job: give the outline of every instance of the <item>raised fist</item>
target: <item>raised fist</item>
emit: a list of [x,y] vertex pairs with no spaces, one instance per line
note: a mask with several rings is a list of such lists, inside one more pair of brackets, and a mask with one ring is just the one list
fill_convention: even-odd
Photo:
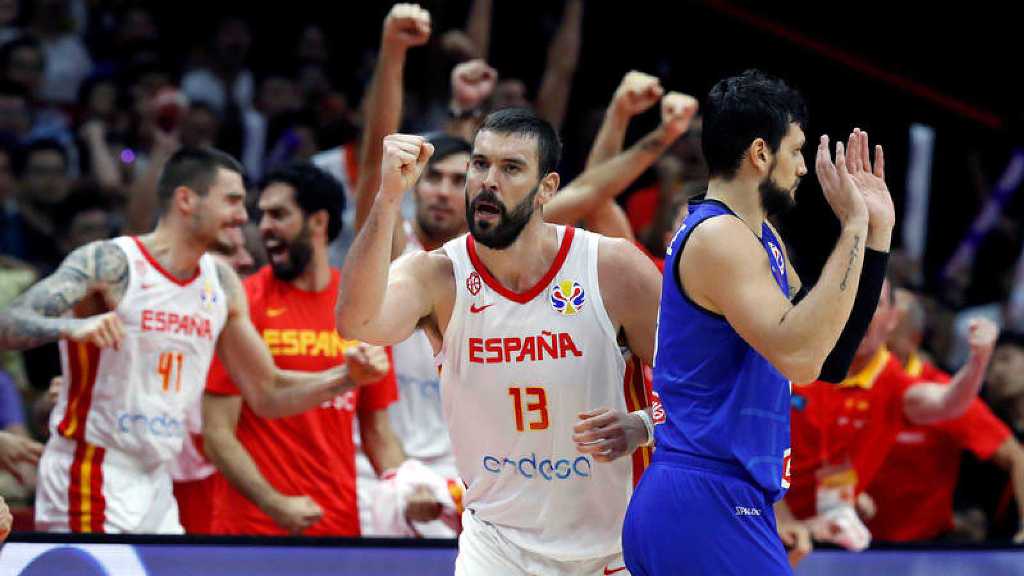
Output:
[[697,100],[691,96],[677,92],[670,92],[661,99],[661,122],[669,137],[673,139],[677,138],[688,130],[691,122],[697,111],[699,105]]
[[633,70],[629,72],[624,76],[613,97],[614,109],[618,112],[631,117],[641,113],[653,106],[662,96],[664,91],[658,78],[645,73]]
[[991,356],[1000,332],[998,326],[987,318],[979,317],[971,320],[968,327],[968,341],[971,352],[971,356],[986,360]]
[[431,19],[428,11],[415,4],[400,3],[392,7],[384,22],[383,29],[383,42],[404,48],[423,45],[429,40],[431,32]]
[[468,110],[476,108],[494,92],[498,77],[497,71],[480,58],[460,63],[453,69],[451,79],[452,93],[455,104],[460,110]]
[[392,134],[385,137],[383,141],[383,154],[381,168],[381,193],[390,197],[399,197],[415,184],[434,150],[432,145],[423,137],[416,135]]

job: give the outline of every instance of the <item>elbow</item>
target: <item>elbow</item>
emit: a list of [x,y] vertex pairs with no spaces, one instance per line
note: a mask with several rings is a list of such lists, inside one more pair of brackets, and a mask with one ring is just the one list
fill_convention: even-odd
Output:
[[364,319],[359,316],[358,311],[355,306],[350,305],[339,298],[338,302],[335,309],[335,325],[337,333],[346,339],[363,340],[363,329],[367,324]]
[[781,359],[775,365],[778,370],[789,380],[794,384],[805,384],[818,380],[823,368],[824,362],[824,358],[818,358],[811,354],[803,353],[798,353]]

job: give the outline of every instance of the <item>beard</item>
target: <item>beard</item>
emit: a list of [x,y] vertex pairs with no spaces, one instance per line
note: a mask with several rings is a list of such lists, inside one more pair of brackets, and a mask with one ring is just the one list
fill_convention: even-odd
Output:
[[[491,249],[502,250],[514,243],[531,218],[534,211],[534,199],[539,190],[539,182],[526,198],[509,211],[503,203],[499,201],[494,193],[488,190],[482,190],[470,203],[468,192],[466,198],[466,213],[469,232],[476,241]],[[485,201],[495,205],[499,212],[499,219],[495,225],[488,222],[478,223],[475,217],[477,207]]]
[[312,258],[312,245],[308,226],[305,222],[302,229],[297,237],[289,241],[281,240],[287,248],[287,261],[278,263],[273,257],[269,258],[274,275],[279,279],[285,281],[291,281],[299,277],[305,270]]
[[782,188],[775,183],[772,177],[775,167],[774,160],[767,176],[758,186],[762,207],[768,217],[779,215],[789,211],[795,206],[795,201],[791,192],[794,191],[799,184],[799,178],[790,191]]

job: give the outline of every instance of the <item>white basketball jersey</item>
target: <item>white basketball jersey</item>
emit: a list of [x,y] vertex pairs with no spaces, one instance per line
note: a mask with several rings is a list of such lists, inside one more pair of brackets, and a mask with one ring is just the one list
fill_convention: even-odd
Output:
[[[423,330],[417,328],[409,338],[393,346],[393,358],[399,390],[399,399],[388,407],[389,417],[394,431],[401,440],[406,453],[427,465],[435,472],[447,478],[454,478],[456,474],[451,445],[441,403],[439,370],[431,342]],[[410,224],[405,220],[404,227],[407,238],[405,254],[424,251]]]
[[65,341],[60,342],[65,385],[50,418],[50,432],[108,449],[119,450],[137,459],[141,466],[153,467],[171,460],[181,451],[183,437],[188,433],[184,415],[202,392],[217,340],[227,317],[226,297],[219,282],[214,257],[202,255],[196,276],[187,281],[179,281],[165,271],[136,238],[121,237],[112,241],[126,253],[129,265],[128,287],[115,310],[125,329],[125,336],[118,349],[109,348],[101,350],[91,345]]
[[582,230],[557,227],[560,248],[549,272],[529,291],[517,294],[500,285],[479,261],[471,235],[448,242],[444,248],[454,267],[456,300],[443,345],[442,396],[458,470],[468,488],[463,502],[479,519],[494,524],[505,538],[523,549],[558,560],[572,561],[619,553],[622,522],[632,489],[632,459],[623,457],[611,463],[599,463],[577,451],[572,436],[578,413],[601,407],[626,411],[623,383],[625,366],[613,326],[602,301],[597,269],[599,236]]

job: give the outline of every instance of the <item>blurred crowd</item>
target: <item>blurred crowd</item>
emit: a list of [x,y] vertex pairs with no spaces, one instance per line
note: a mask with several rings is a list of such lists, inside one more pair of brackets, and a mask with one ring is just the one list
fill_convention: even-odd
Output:
[[[256,38],[244,14],[221,17],[209,42],[174,60],[160,46],[168,34],[145,3],[100,4],[81,0],[0,0],[0,308],[57,266],[68,253],[94,240],[149,232],[157,221],[156,181],[165,162],[181,147],[216,146],[242,161],[251,191],[259,191],[265,176],[299,161],[308,161],[343,184],[347,196],[340,235],[330,246],[331,265],[340,266],[361,217],[357,187],[369,186],[360,164],[383,137],[369,131],[368,109],[382,110],[382,75],[403,73],[404,55],[394,70],[381,63],[395,61],[394,52],[433,46],[426,86],[404,86],[404,104],[387,110],[404,132],[458,138],[471,143],[475,128],[490,110],[527,105],[557,128],[563,128],[583,43],[583,0],[567,0],[548,26],[547,55],[536,86],[490,66],[493,0],[472,0],[463,25],[442,30],[426,26],[388,31],[387,22],[365,22],[384,31],[372,80],[354,70],[345,83],[365,83],[362,103],[346,92],[331,61],[328,30],[312,21],[294,38]],[[895,356],[908,374],[931,381],[947,380],[970,362],[977,318],[987,318],[1001,329],[975,410],[990,413],[985,436],[974,423],[911,426],[899,431],[870,487],[855,484],[857,513],[878,540],[1024,541],[1024,453],[1017,442],[1024,441],[1024,266],[1020,223],[998,213],[972,228],[965,253],[940,283],[922,280],[919,257],[897,249],[890,262],[891,294],[876,313],[878,349]],[[704,191],[707,175],[700,149],[701,127],[699,115],[679,135],[678,130],[636,174],[600,175],[597,186],[575,186],[576,194],[552,209],[559,219],[637,242],[658,260],[686,211],[686,202]],[[61,368],[56,344],[21,353],[0,351],[0,440],[0,493],[14,508],[31,506],[34,488],[33,439],[44,442]],[[652,75],[631,71],[607,98],[608,107],[587,112],[594,124],[564,140],[581,148],[566,155],[589,158],[587,169],[620,153],[632,118],[660,115],[659,129],[672,124],[671,88]],[[250,219],[228,257],[241,273],[253,273],[266,263],[267,234],[261,235],[256,192],[250,195]],[[289,43],[291,63],[267,68],[250,56],[255,41]],[[794,414],[827,404],[795,399]],[[903,174],[889,174],[889,187],[901,197]],[[408,220],[420,217],[411,197],[404,209]],[[463,201],[456,196],[441,208],[463,210]],[[455,175],[438,172],[432,177],[461,182]],[[914,477],[924,464],[931,466],[929,477]],[[810,178],[800,193],[815,194]],[[581,173],[582,184],[593,181],[593,172]],[[794,399],[810,397],[797,387]]]

